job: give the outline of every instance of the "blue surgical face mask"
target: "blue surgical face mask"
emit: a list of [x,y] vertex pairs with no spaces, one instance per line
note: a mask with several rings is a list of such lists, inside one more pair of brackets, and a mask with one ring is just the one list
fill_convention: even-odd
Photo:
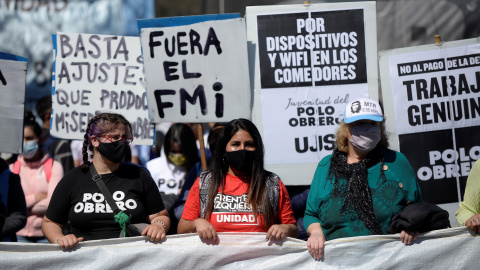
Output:
[[29,159],[33,157],[36,153],[38,149],[38,140],[32,140],[23,143],[23,150],[22,154],[25,158]]

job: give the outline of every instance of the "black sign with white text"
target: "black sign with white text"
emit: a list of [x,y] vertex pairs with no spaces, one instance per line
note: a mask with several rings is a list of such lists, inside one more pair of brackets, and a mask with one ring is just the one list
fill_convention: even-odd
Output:
[[365,44],[364,13],[363,9],[345,9],[347,10],[324,11],[257,16],[261,81],[262,88],[296,87],[309,86],[336,85],[359,83],[367,83]]

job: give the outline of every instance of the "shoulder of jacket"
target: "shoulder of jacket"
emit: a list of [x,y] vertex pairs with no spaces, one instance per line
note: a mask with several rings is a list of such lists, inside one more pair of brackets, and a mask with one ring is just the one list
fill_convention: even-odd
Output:
[[280,178],[276,173],[269,171],[265,170],[265,176],[267,179],[268,180],[278,180],[276,181],[280,180]]
[[327,155],[329,156],[325,156],[318,164],[319,167],[329,166],[331,160],[331,156],[333,155]]
[[405,155],[400,152],[389,149],[386,149],[384,153],[384,162],[387,163],[396,163],[400,164],[405,163],[409,163]]

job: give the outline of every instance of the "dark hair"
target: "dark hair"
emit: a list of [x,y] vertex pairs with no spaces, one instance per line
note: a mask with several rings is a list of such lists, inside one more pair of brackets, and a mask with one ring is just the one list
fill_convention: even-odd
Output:
[[[43,155],[42,146],[43,144],[42,129],[38,123],[36,122],[34,117],[32,113],[27,112],[25,113],[24,124],[24,128],[26,127],[31,128],[37,138],[38,148],[38,152],[39,150],[41,154],[40,157],[44,156]],[[33,158],[37,159],[34,157],[33,157]]]
[[176,123],[171,126],[165,136],[163,147],[166,158],[170,152],[171,146],[175,141],[181,147],[184,154],[186,158],[186,165],[185,163],[187,174],[195,164],[195,163],[199,161],[198,155],[198,151],[195,137],[192,130],[188,125],[181,123]]
[[40,138],[42,134],[42,130],[39,124],[34,120],[30,120],[26,119],[24,122],[24,127],[28,127],[32,129],[37,138]]
[[223,194],[226,176],[228,171],[228,165],[224,160],[227,144],[236,133],[240,130],[247,131],[254,140],[255,150],[256,154],[253,162],[252,171],[248,173],[251,175],[248,190],[247,200],[252,206],[252,210],[254,214],[259,212],[263,213],[265,224],[265,232],[270,226],[274,224],[275,220],[272,206],[269,201],[265,178],[267,173],[264,169],[264,148],[261,136],[255,125],[250,121],[246,119],[235,119],[228,123],[223,129],[219,137],[214,151],[210,168],[211,174],[211,181],[209,193],[209,199],[206,210],[207,220],[213,210],[214,200],[218,192],[220,186]]
[[24,112],[24,124],[27,121],[35,121],[35,117],[33,113],[31,112],[33,111],[27,110],[25,111]]
[[36,122],[34,117],[32,113],[28,111],[25,114],[24,123],[24,127],[28,127],[31,128],[35,135],[38,139],[39,147],[41,147],[42,141],[42,129],[38,123]]
[[50,94],[39,99],[36,103],[36,111],[38,115],[42,120],[42,122],[45,121],[46,117],[46,114],[51,114],[52,106],[52,97]]
[[212,156],[214,152],[220,135],[225,125],[226,127],[227,123],[220,122],[222,123],[216,123],[210,132],[208,136],[208,142],[210,151],[212,154]]
[[89,165],[87,147],[93,154],[94,152],[93,145],[91,144],[90,137],[93,135],[101,135],[109,132],[117,128],[118,125],[123,125],[125,128],[126,136],[133,137],[132,127],[129,121],[127,121],[125,117],[119,114],[113,113],[100,113],[92,118],[88,123],[86,131],[84,137],[84,141],[82,149],[83,159],[82,170],[85,171],[89,170]]

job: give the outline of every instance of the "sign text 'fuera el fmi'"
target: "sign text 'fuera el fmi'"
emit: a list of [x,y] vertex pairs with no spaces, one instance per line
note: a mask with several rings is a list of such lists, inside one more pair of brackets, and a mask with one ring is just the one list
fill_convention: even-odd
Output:
[[141,28],[141,40],[144,59],[148,100],[151,119],[155,122],[171,121],[176,122],[222,122],[241,117],[250,118],[250,86],[249,82],[245,30],[245,24],[243,18],[217,21],[208,21],[189,25],[155,28]]

